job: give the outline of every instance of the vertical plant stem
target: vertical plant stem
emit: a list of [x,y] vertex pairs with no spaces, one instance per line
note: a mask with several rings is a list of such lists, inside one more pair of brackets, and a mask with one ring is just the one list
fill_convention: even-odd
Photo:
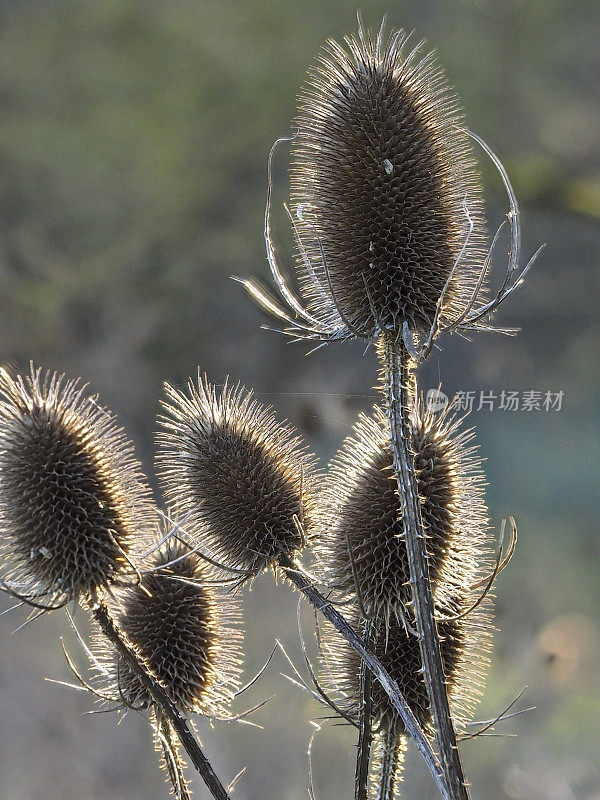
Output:
[[184,773],[184,765],[180,755],[177,743],[173,741],[172,730],[170,723],[158,712],[155,716],[157,744],[163,755],[163,760],[173,788],[173,794],[176,800],[191,800],[191,796]]
[[176,733],[191,762],[201,776],[208,789],[215,800],[230,800],[229,796],[185,721],[160,685],[150,676],[139,662],[135,655],[123,639],[110,616],[106,607],[103,603],[98,603],[92,610],[93,615],[105,635],[126,661],[148,691],[164,716],[168,719],[171,726]]
[[[372,737],[372,673],[361,659],[360,666],[359,699],[359,732],[355,779],[355,800],[367,800],[368,782]],[[372,648],[373,637],[374,621],[370,619],[365,621],[363,639],[366,649]]]
[[444,800],[453,800],[449,792],[440,764],[433,750],[401,692],[397,682],[393,680],[378,660],[365,646],[362,640],[344,618],[334,607],[296,567],[292,560],[282,556],[279,560],[280,566],[288,577],[314,607],[329,621],[361,658],[385,691],[403,723],[406,731],[414,740],[429,769]]
[[377,800],[394,800],[397,773],[399,768],[400,759],[402,755],[398,733],[397,724],[392,723],[390,728],[381,732],[381,746],[383,751],[380,768],[379,786],[378,791]]
[[424,674],[424,679],[430,706],[441,764],[452,800],[470,800],[464,777],[454,729],[450,713],[428,566],[428,561],[414,464],[409,417],[416,395],[415,377],[410,356],[401,340],[390,334],[383,334],[383,352],[388,416],[393,459],[403,511],[404,535],[409,563],[412,598]]

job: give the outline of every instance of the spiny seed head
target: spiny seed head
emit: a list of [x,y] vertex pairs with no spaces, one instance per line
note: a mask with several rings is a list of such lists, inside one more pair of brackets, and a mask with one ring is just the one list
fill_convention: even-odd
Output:
[[23,595],[49,602],[75,600],[81,596],[90,597],[111,583],[132,579],[134,573],[128,554],[153,529],[154,519],[149,491],[132,447],[110,413],[98,405],[96,398],[85,395],[85,386],[53,373],[44,373],[32,367],[29,375],[12,377],[6,369],[0,368],[0,537],[2,554],[7,566],[6,578]]
[[[362,336],[371,337],[378,327],[401,331],[404,321],[416,332],[429,329],[447,280],[440,321],[457,316],[472,294],[485,256],[482,192],[458,100],[431,52],[418,60],[422,43],[413,48],[404,32],[398,30],[385,40],[382,31],[375,41],[361,27],[358,38],[345,37],[346,48],[330,39],[301,92],[292,154],[291,183],[292,212],[311,263],[301,257],[298,262],[310,311],[324,322],[339,320],[340,312]],[[321,244],[329,275],[324,271]]]
[[[464,728],[483,690],[485,674],[489,661],[488,655],[491,626],[491,602],[486,598],[478,608],[466,618],[438,623],[443,663],[452,715],[458,729]],[[396,683],[420,725],[428,732],[432,732],[432,721],[424,679],[420,671],[421,659],[418,638],[412,633],[408,633],[397,617],[392,615],[387,624],[381,624],[370,648]],[[324,659],[327,666],[325,679],[335,691],[342,693],[341,706],[352,716],[358,716],[360,660],[354,651],[340,637],[332,635],[328,625],[323,634],[323,646]],[[377,682],[373,681],[372,690],[374,719],[385,730],[397,723],[397,715],[387,695]],[[359,610],[354,607],[348,615],[348,621],[356,630],[361,631],[362,618]],[[462,609],[461,594],[457,593],[454,599]]]
[[[161,685],[173,703],[184,713],[190,711],[211,715],[222,714],[232,699],[239,684],[242,659],[241,617],[237,600],[215,586],[215,573],[197,555],[184,545],[170,540],[155,553],[141,584],[122,591],[117,595],[120,602],[116,612],[117,623],[143,666]],[[124,659],[98,634],[95,648],[100,661],[106,668],[105,693],[135,708],[152,706],[152,701],[145,688]]]
[[[361,415],[354,431],[335,458],[325,483],[317,546],[328,584],[353,599],[352,621],[360,630],[363,624],[359,602],[375,622],[373,650],[397,682],[419,722],[428,729],[431,725],[426,689],[420,671],[421,661],[418,638],[404,627],[404,616],[414,629],[414,619],[409,605],[411,597],[408,557],[403,536],[402,511],[392,463],[387,422],[383,411],[376,408],[373,417]],[[459,430],[460,421],[443,414],[436,417],[417,403],[411,418],[412,444],[436,611],[450,699],[459,722],[468,716],[483,684],[491,626],[491,601],[487,598],[465,618],[444,621],[470,609],[483,591],[475,585],[492,572],[480,461],[470,445],[471,432]],[[357,704],[359,664],[354,652],[327,631],[324,640],[324,654],[334,686],[347,695],[348,708],[353,714]],[[388,726],[395,715],[383,690],[373,685],[375,716]]]
[[169,401],[164,403],[165,415],[160,421],[165,431],[159,437],[159,469],[168,499],[192,528],[199,524],[206,545],[213,555],[225,564],[253,575],[276,563],[281,556],[294,554],[305,544],[298,523],[310,535],[314,504],[315,458],[309,455],[292,429],[277,422],[271,410],[258,404],[244,388],[224,387],[220,393],[204,379],[196,386],[190,381],[186,394],[166,385]]
[[[321,496],[316,550],[323,564],[327,583],[346,595],[357,592],[367,613],[386,618],[411,599],[409,565],[403,534],[402,511],[389,443],[389,430],[384,411],[376,406],[372,416],[360,415],[352,436],[348,437],[330,465]],[[476,450],[471,445],[472,431],[459,431],[460,422],[446,414],[435,415],[427,411],[418,403],[411,418],[412,444],[422,516],[426,534],[430,573],[436,604],[440,607],[448,602],[448,587],[467,587],[478,579],[486,568],[487,514],[483,496],[484,477]]]

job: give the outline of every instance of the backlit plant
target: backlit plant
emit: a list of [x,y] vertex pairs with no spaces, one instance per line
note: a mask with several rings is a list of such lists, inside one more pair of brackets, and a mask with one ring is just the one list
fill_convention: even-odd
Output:
[[[443,332],[489,330],[495,309],[521,284],[537,253],[522,270],[519,266],[520,226],[517,204],[506,171],[489,146],[466,128],[460,104],[434,57],[401,31],[373,36],[359,24],[358,36],[327,44],[301,91],[291,144],[289,217],[296,246],[296,281],[288,282],[278,262],[271,227],[271,152],[264,228],[267,257],[279,300],[252,278],[237,279],[292,339],[317,343],[359,338],[374,345],[380,362],[380,401],[369,415],[362,415],[325,473],[294,430],[240,386],[217,387],[203,377],[181,390],[168,384],[159,421],[157,474],[169,511],[158,510],[125,434],[81,383],[33,368],[27,376],[0,369],[0,544],[3,562],[2,588],[40,614],[78,601],[91,615],[96,632],[89,647],[78,632],[93,676],[86,680],[67,655],[79,685],[114,710],[135,710],[148,716],[176,797],[190,797],[183,758],[198,771],[214,799],[227,800],[230,795],[202,751],[188,716],[196,713],[214,719],[240,719],[229,707],[241,690],[241,592],[267,569],[301,592],[327,620],[319,631],[320,668],[311,672],[313,696],[358,731],[354,800],[391,800],[398,795],[403,755],[413,739],[445,800],[469,800],[458,743],[483,687],[492,630],[492,585],[514,550],[515,526],[507,552],[493,546],[483,494],[484,478],[471,431],[449,411],[436,417],[419,398],[417,369]],[[474,157],[475,144],[491,159],[508,194],[510,246],[505,275],[497,292],[490,292],[488,274],[499,230],[487,247],[482,188]]]

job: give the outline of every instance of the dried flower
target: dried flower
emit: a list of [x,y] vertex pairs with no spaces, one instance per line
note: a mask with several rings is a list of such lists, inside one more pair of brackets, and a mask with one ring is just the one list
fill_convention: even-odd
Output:
[[[487,655],[491,633],[491,601],[487,598],[467,617],[440,621],[438,625],[450,703],[457,728],[464,726],[480,696],[489,659]],[[421,659],[418,640],[396,616],[391,615],[388,624],[380,624],[371,649],[398,685],[421,726],[431,733],[432,727],[428,698],[421,671]],[[336,691],[345,693],[346,698],[341,705],[351,714],[357,714],[358,695],[359,657],[340,637],[332,635],[328,626],[323,633],[323,648],[329,682]],[[377,682],[373,682],[374,717],[384,730],[397,722],[397,716],[386,694]],[[446,590],[452,601],[463,611],[468,605],[463,600],[465,590],[458,589],[453,596],[448,584]],[[358,608],[354,608],[347,617],[356,630],[361,630],[364,620]]]
[[[235,278],[266,311],[288,324],[283,332],[295,338],[328,341],[358,337],[372,340],[386,330],[402,336],[411,354],[419,360],[427,356],[437,335],[443,331],[489,329],[489,316],[522,281],[540,251],[519,271],[520,225],[517,202],[507,174],[499,159],[482,139],[466,129],[460,104],[432,52],[422,57],[423,41],[412,47],[402,29],[385,38],[383,25],[375,39],[359,24],[358,37],[345,37],[345,47],[329,39],[300,94],[290,168],[291,200],[289,212],[297,247],[296,270],[301,296],[297,298],[278,263],[271,232],[271,150],[265,226],[265,242],[270,269],[283,305],[254,280]],[[493,163],[505,187],[509,201],[510,249],[504,280],[495,298],[486,298],[485,283],[498,233],[487,251],[482,190],[472,151],[471,142],[476,141]]]
[[[171,540],[157,550],[140,585],[131,587],[119,593],[115,616],[117,623],[136,655],[139,662],[162,687],[181,712],[195,712],[213,716],[223,714],[238,688],[242,659],[241,643],[242,639],[241,616],[237,600],[216,586],[214,571],[185,545]],[[153,706],[153,702],[146,689],[121,655],[99,634],[95,646],[99,661],[106,669],[103,692],[113,700],[136,708]]]
[[132,546],[141,541],[154,524],[149,491],[130,443],[109,412],[98,405],[97,398],[85,395],[85,385],[50,372],[44,374],[32,366],[30,375],[12,377],[6,369],[0,369],[0,534],[2,554],[7,568],[5,587],[27,600],[48,608],[83,596],[90,599],[107,586],[136,577],[130,557]]
[[291,556],[303,546],[305,535],[310,535],[314,501],[314,457],[309,455],[292,429],[277,422],[271,410],[258,404],[245,389],[225,386],[219,394],[206,380],[198,380],[197,388],[191,381],[186,394],[166,385],[169,401],[164,404],[165,414],[160,421],[164,430],[159,436],[159,469],[168,499],[192,528],[199,526],[209,551],[224,564],[249,576],[277,563],[281,556]]
[[[398,30],[385,42],[381,33],[375,42],[361,28],[358,39],[348,36],[345,49],[331,40],[301,93],[292,154],[291,185],[292,210],[310,246],[316,278],[303,266],[308,309],[319,319],[333,323],[341,315],[359,333],[369,339],[377,328],[401,330],[405,320],[413,331],[428,330],[433,322],[438,301],[468,236],[468,242],[447,292],[445,314],[456,313],[467,303],[485,256],[481,190],[457,98],[431,53],[419,60],[418,55],[423,43],[407,49],[408,36]],[[317,241],[322,245],[329,275],[328,279],[318,258]],[[329,293],[319,292],[319,286],[329,286]]]
[[[388,424],[383,410],[376,407],[372,416],[360,415],[352,436],[348,437],[333,460],[324,483],[319,514],[317,549],[326,571],[326,582],[348,596],[357,592],[365,612],[387,619],[391,613],[399,614],[411,599],[408,558],[403,538],[402,512],[389,442]],[[434,415],[418,403],[411,416],[412,441],[423,522],[426,530],[431,580],[437,606],[448,608],[448,594],[466,586],[457,606],[453,595],[453,614],[469,595],[468,586],[476,581],[486,568],[487,514],[483,496],[484,477],[476,450],[472,445],[473,431],[460,431],[460,421],[446,414]]]
[[[402,509],[393,470],[385,414],[377,406],[372,417],[362,415],[332,463],[323,490],[317,547],[329,585],[345,594],[350,601],[348,620],[357,631],[369,635],[369,647],[396,682],[421,726],[431,735],[434,730],[423,676],[421,654],[410,603],[409,569],[402,527]],[[459,429],[460,421],[444,413],[436,417],[417,403],[411,416],[412,442],[422,514],[426,532],[430,571],[448,693],[454,721],[460,730],[471,713],[483,687],[491,629],[492,604],[488,595],[478,586],[492,572],[480,461],[470,443],[473,434]],[[377,682],[372,683],[373,726],[376,732],[370,781],[374,787],[388,781],[390,798],[401,773],[406,734],[386,694]],[[356,719],[360,705],[360,662],[355,652],[327,626],[321,635],[326,681],[336,695],[339,708]]]
[[[488,595],[476,609],[463,618],[442,619],[438,624],[448,697],[455,726],[459,731],[463,729],[483,691],[492,627],[492,605]],[[395,614],[385,623],[379,623],[369,646],[399,688],[422,728],[433,736],[433,728],[428,699],[421,668],[422,663],[418,639],[414,632],[409,631]],[[373,786],[378,785],[383,775],[394,787],[400,779],[408,737],[387,695],[377,681],[372,681],[373,727],[375,731],[371,779]],[[323,629],[321,646],[325,665],[324,680],[337,696],[336,703],[347,714],[358,719],[360,688],[360,660],[354,651],[327,626]],[[453,607],[465,612],[474,594],[468,587],[454,587],[449,580],[444,586],[447,614]],[[364,632],[365,620],[358,606],[352,606],[347,616],[349,622],[358,632]],[[393,789],[387,796],[394,797]]]
[[[159,528],[160,538],[155,544],[140,584],[119,589],[114,595],[111,612],[122,640],[129,647],[146,676],[159,684],[180,714],[198,713],[227,721],[234,718],[224,716],[239,686],[242,658],[241,618],[238,601],[219,586],[215,571],[181,540],[173,537],[174,531],[163,522]],[[190,795],[181,752],[181,741],[169,712],[153,697],[146,684],[135,671],[100,623],[101,628],[95,631],[91,651],[77,634],[97,675],[93,685],[85,681],[67,655],[68,662],[81,685],[97,697],[110,704],[110,710],[129,708],[139,711],[147,708],[154,734],[155,748],[160,752],[175,795],[179,800],[189,800]]]

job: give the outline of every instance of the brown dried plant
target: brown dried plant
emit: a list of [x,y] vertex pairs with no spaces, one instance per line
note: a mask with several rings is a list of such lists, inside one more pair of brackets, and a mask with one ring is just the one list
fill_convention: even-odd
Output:
[[[236,590],[266,570],[285,576],[331,624],[320,636],[324,690],[307,659],[316,697],[359,729],[354,800],[394,800],[409,736],[417,743],[444,800],[470,800],[457,743],[483,683],[491,626],[491,586],[513,551],[514,535],[506,557],[491,555],[481,465],[468,431],[451,414],[432,415],[419,400],[416,370],[443,332],[491,330],[491,315],[522,282],[540,250],[520,269],[520,211],[505,168],[486,143],[466,128],[460,104],[433,55],[401,31],[373,36],[359,23],[358,36],[327,44],[302,88],[292,141],[290,205],[286,207],[295,240],[296,289],[279,266],[271,230],[272,150],[270,154],[264,232],[268,263],[280,300],[253,279],[238,279],[263,308],[280,320],[291,339],[327,342],[358,337],[375,346],[381,365],[382,406],[361,417],[324,477],[298,435],[241,386],[217,388],[201,377],[181,391],[167,384],[158,438],[158,471],[172,514],[157,534],[157,515],[147,483],[123,430],[81,383],[33,368],[25,377],[0,368],[0,587],[41,613],[81,600],[99,627],[91,649],[82,641],[97,680],[86,682],[67,655],[80,686],[116,708],[148,712],[176,797],[189,798],[181,747],[216,800],[231,800],[184,718],[192,712],[224,719],[239,689],[241,630]],[[482,189],[472,150],[473,141],[489,156],[507,192],[510,246],[504,277],[496,294],[489,291],[489,271],[502,225],[487,248]],[[317,574],[308,573],[300,557],[314,548]]]
[[[362,415],[331,464],[325,484],[319,530],[316,547],[327,584],[350,600],[348,617],[353,627],[364,635],[374,653],[397,682],[421,726],[431,737],[433,725],[412,609],[408,555],[402,531],[402,505],[397,491],[385,414],[378,406],[371,416]],[[418,404],[411,419],[412,440],[422,515],[426,531],[426,545],[448,695],[455,726],[462,732],[483,687],[492,627],[490,594],[479,586],[493,571],[480,461],[472,444],[472,431],[460,429],[460,421],[447,412],[436,416]],[[407,736],[385,694],[377,684],[371,687],[369,723],[375,733],[371,771],[372,797],[392,799],[401,773],[402,757],[407,745]],[[361,692],[361,667],[355,653],[326,628],[321,638],[325,683],[334,691],[336,705],[358,722],[365,700]]]

